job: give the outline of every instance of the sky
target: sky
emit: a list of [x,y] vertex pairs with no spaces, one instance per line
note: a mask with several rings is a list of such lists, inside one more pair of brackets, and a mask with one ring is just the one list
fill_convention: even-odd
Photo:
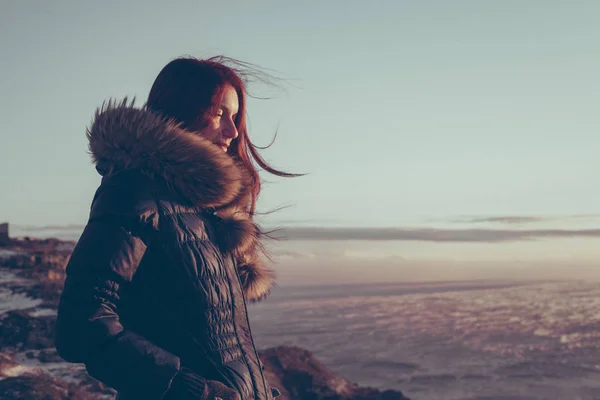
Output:
[[[318,228],[339,242],[356,236],[349,230],[335,233],[331,228],[386,228],[418,230],[417,239],[393,236],[409,254],[446,254],[438,230],[453,243],[467,236],[466,242],[452,247],[478,259],[493,253],[499,257],[516,244],[542,259],[557,256],[562,246],[572,243],[589,259],[599,259],[600,195],[599,175],[600,67],[599,1],[385,1],[227,2],[179,1],[0,1],[0,219],[18,227],[84,225],[93,194],[100,181],[87,152],[85,131],[96,108],[106,99],[136,96],[142,104],[158,71],[173,58],[184,55],[203,57],[222,54],[262,66],[282,78],[279,89],[253,85],[249,91],[274,99],[249,101],[250,134],[257,145],[267,145],[278,130],[277,141],[262,155],[277,168],[309,175],[294,180],[267,177],[258,210],[284,209],[264,219],[266,225]],[[503,229],[512,240],[496,242],[484,239],[498,234]],[[306,232],[298,228],[289,235],[299,241]],[[524,235],[512,231],[523,229],[534,231]],[[368,239],[369,231],[362,230],[361,239]]]

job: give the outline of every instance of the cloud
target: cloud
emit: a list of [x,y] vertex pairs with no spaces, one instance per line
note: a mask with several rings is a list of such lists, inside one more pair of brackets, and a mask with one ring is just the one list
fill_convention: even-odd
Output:
[[499,216],[497,217],[475,217],[455,220],[452,222],[461,223],[495,223],[514,224],[533,223],[546,221],[551,219],[549,218],[538,217],[528,216]]
[[584,229],[578,230],[556,229],[524,230],[478,229],[442,229],[420,228],[409,229],[405,228],[334,228],[312,227],[291,227],[282,229],[277,233],[277,237],[288,240],[358,240],[381,241],[415,241],[438,242],[484,242],[488,243],[518,241],[548,238],[566,238],[570,237],[591,238],[600,238],[600,229]]
[[339,224],[344,222],[342,220],[330,219],[286,219],[276,220],[270,221],[265,219],[266,223],[274,225],[291,225],[314,224]]
[[576,215],[554,216],[514,216],[516,215],[508,216],[467,216],[452,220],[453,223],[464,223],[468,224],[485,223],[514,224],[524,224],[557,221],[563,221],[581,219],[588,219],[592,220],[600,218],[600,214],[580,214]]

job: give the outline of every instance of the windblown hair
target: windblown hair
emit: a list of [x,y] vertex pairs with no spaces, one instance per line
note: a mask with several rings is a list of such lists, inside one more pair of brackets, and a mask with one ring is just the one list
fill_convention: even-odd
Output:
[[153,84],[145,107],[175,121],[184,129],[192,131],[203,129],[216,112],[226,86],[230,85],[237,91],[239,108],[235,121],[238,137],[232,141],[229,154],[239,165],[245,169],[249,177],[249,183],[247,204],[237,205],[251,216],[255,214],[256,204],[261,188],[257,166],[274,175],[282,177],[292,177],[300,175],[283,172],[272,167],[261,157],[258,151],[259,147],[253,144],[248,136],[246,103],[248,78],[257,77],[264,82],[269,80],[269,76],[258,71],[253,65],[223,56],[217,56],[205,60],[189,57],[178,58],[168,63],[159,73]]

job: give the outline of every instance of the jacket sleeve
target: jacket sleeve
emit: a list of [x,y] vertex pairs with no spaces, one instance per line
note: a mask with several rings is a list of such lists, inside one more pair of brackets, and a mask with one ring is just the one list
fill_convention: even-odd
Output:
[[[130,283],[145,252],[147,246],[136,231],[143,226],[138,213],[123,210],[123,198],[116,198],[110,191],[94,201],[105,205],[115,202],[121,205],[106,213],[107,206],[92,207],[92,214],[67,264],[65,284],[59,303],[56,334],[56,347],[60,356],[70,362],[85,364],[89,375],[127,396],[143,399],[161,399],[169,389],[174,377],[181,371],[179,358],[124,327],[119,320],[119,297],[122,287]],[[204,389],[204,382],[201,378],[196,382],[200,391]]]

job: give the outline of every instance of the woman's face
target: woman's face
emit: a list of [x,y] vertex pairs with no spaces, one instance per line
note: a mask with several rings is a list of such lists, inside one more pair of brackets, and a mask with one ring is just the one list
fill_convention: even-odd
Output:
[[237,129],[235,125],[235,121],[239,108],[237,92],[231,85],[227,85],[224,89],[223,96],[216,115],[210,118],[207,126],[199,132],[199,135],[205,138],[218,146],[226,153],[232,141],[238,137]]

